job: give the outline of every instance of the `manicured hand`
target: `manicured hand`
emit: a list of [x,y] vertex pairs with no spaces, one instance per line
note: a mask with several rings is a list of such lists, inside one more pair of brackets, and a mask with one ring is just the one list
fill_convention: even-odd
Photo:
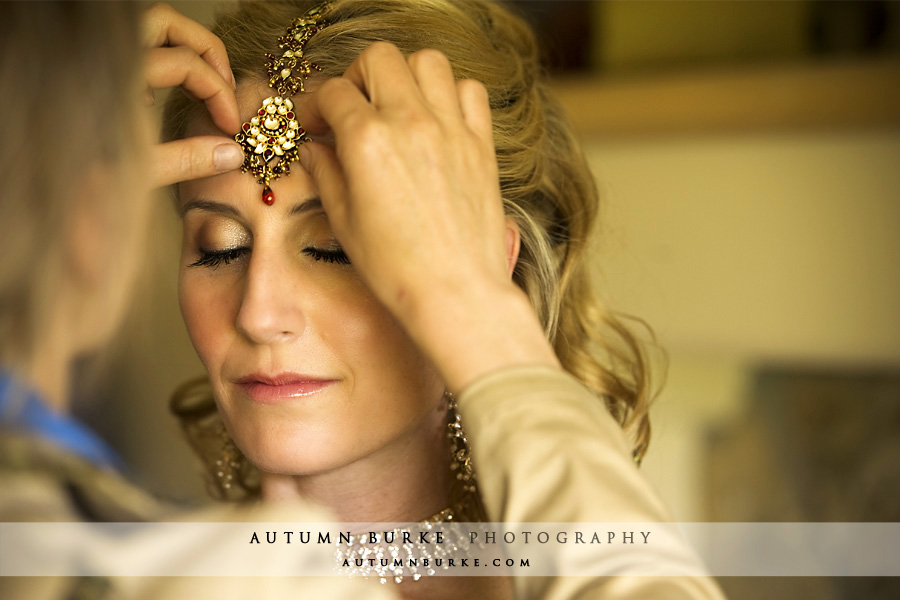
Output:
[[506,365],[528,363],[557,364],[554,355],[524,294],[509,279],[518,249],[518,229],[504,216],[493,138],[491,114],[485,87],[472,80],[455,81],[448,58],[434,50],[423,50],[407,57],[389,43],[376,43],[365,50],[342,77],[326,81],[300,107],[300,121],[311,134],[334,133],[335,149],[314,142],[301,147],[301,160],[316,182],[334,234],[367,284],[438,366],[451,388],[458,390],[480,374]]
[[[205,103],[215,124],[225,132],[236,132],[241,125],[234,91],[235,84],[224,45],[218,38],[200,24],[182,15],[166,4],[156,3],[145,12],[143,27],[144,43],[146,48],[145,75],[148,87],[148,99],[152,103],[154,89],[180,86],[191,96]],[[204,177],[238,168],[244,159],[239,144],[214,136],[201,136],[157,145],[151,150],[152,182],[158,187],[186,180]]]

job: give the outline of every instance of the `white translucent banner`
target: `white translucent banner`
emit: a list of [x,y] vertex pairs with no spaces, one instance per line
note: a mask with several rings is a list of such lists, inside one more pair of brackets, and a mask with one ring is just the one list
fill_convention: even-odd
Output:
[[0,523],[0,576],[303,576],[358,575],[382,578],[436,576],[688,576],[709,574],[721,576],[900,576],[900,523],[531,523],[437,524],[233,523],[110,523]]

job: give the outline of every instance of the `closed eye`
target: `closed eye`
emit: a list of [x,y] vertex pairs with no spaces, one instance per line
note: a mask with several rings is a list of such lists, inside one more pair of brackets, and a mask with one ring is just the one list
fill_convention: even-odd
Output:
[[339,249],[321,249],[313,247],[307,247],[303,249],[303,253],[313,258],[317,261],[324,261],[330,263],[342,264],[347,265],[351,264],[349,259],[343,250]]
[[187,266],[194,267],[202,267],[215,268],[223,264],[228,265],[233,261],[239,259],[249,252],[249,248],[243,247],[239,247],[217,251],[211,251],[200,249],[200,258],[195,262]]

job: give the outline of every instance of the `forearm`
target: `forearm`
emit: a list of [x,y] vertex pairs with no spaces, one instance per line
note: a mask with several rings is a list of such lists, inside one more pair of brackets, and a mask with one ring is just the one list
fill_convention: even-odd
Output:
[[[611,522],[656,523],[672,521],[668,510],[633,463],[628,442],[620,426],[612,419],[602,402],[571,377],[558,370],[540,367],[505,369],[479,379],[466,388],[459,397],[459,409],[470,442],[480,489],[491,520],[506,523],[607,523]],[[647,561],[656,560],[653,555],[636,554],[632,566],[624,558],[615,564],[616,577],[602,576],[603,564],[592,564],[592,577],[522,577],[516,579],[517,597],[561,600],[577,598],[627,598],[720,599],[722,594],[708,577],[652,577],[627,574],[646,571]],[[556,565],[564,573],[568,565]]]

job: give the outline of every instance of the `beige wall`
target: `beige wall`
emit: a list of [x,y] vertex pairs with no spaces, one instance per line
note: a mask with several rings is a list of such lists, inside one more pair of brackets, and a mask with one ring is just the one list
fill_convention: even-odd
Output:
[[900,163],[900,131],[867,131],[666,138],[588,143],[588,153],[605,201],[605,229],[596,258],[603,292],[613,306],[649,320],[670,354],[669,380],[653,411],[654,436],[644,470],[683,520],[704,519],[704,436],[712,425],[741,417],[750,370],[759,363],[784,363],[842,367],[900,366]]
[[598,265],[606,276],[606,291],[614,302],[653,321],[666,344],[674,349],[726,354],[752,360],[762,358],[808,361],[900,363],[900,191],[900,131],[875,131],[676,138],[589,144],[589,156],[605,197],[607,229]]

